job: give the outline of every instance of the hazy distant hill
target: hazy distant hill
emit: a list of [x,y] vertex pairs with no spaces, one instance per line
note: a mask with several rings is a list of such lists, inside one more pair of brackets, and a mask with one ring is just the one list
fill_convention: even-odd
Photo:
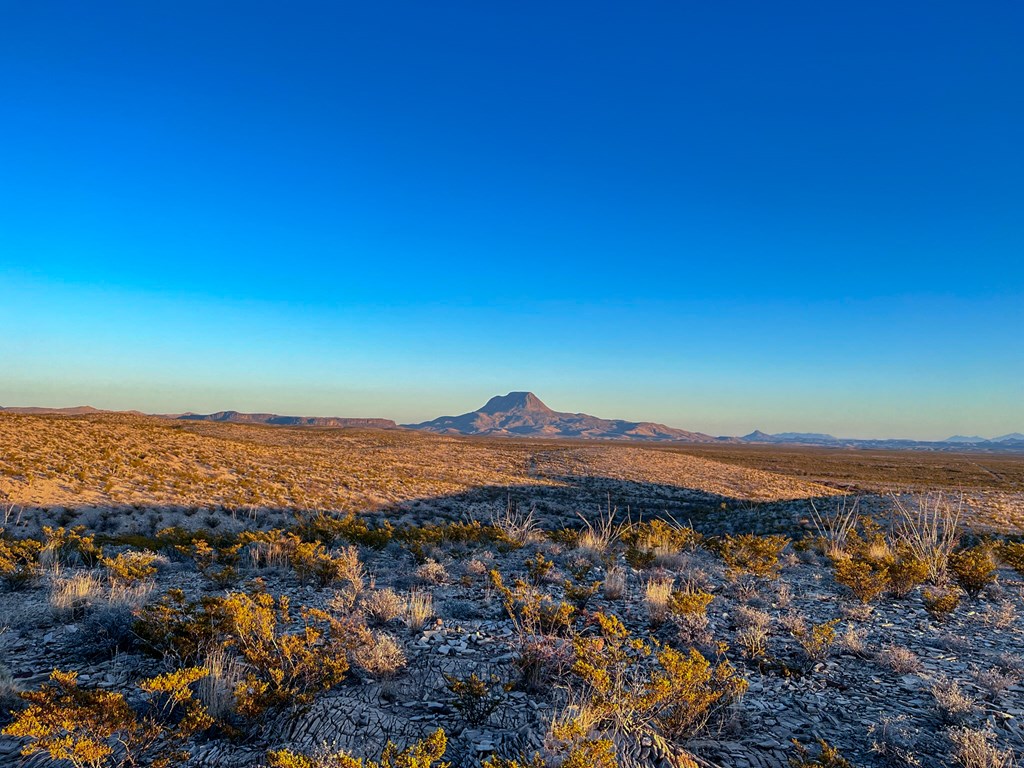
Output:
[[788,445],[885,450],[917,450],[947,452],[954,451],[1013,453],[1024,452],[1024,436],[1020,433],[1012,433],[990,440],[982,437],[956,435],[941,441],[924,441],[904,439],[867,439],[839,438],[829,434],[790,432],[771,434],[756,430],[738,439],[746,443],[774,445]]
[[829,434],[819,433],[807,433],[789,432],[773,434],[764,433],[758,429],[753,432],[739,439],[748,442],[783,443],[788,442],[807,444],[829,444],[842,442],[837,438]]
[[387,429],[398,428],[394,420],[378,418],[322,417],[285,416],[267,413],[245,413],[234,411],[222,411],[210,414],[185,413],[175,418],[181,420],[222,422],[284,426],[341,427],[353,427]]
[[69,415],[74,416],[107,413],[122,413],[136,415],[146,415],[134,410],[124,411],[109,411],[95,408],[91,406],[83,406],[56,408],[46,407],[6,407],[0,406],[0,412],[20,414],[41,415]]
[[417,424],[403,425],[411,428],[444,434],[612,439],[651,441],[715,442],[716,438],[705,434],[672,428],[658,423],[603,419],[581,413],[558,412],[551,409],[531,392],[511,392],[506,395],[493,397],[480,409],[457,416],[443,416],[433,420]]

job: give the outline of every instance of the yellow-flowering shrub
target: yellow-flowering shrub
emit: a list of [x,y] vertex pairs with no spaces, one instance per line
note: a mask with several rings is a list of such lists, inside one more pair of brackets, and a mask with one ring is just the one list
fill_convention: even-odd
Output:
[[45,752],[54,760],[66,760],[77,768],[102,768],[145,763],[156,768],[168,768],[186,761],[190,754],[181,747],[188,739],[212,725],[213,720],[193,695],[191,686],[206,674],[205,670],[190,667],[142,681],[140,688],[149,695],[147,711],[139,715],[118,692],[79,689],[76,672],[53,671],[48,682],[36,691],[23,692],[21,696],[28,704],[3,731],[5,735],[28,739],[22,750],[24,757]]
[[399,749],[395,744],[389,741],[382,752],[379,762],[369,759],[355,758],[344,752],[326,752],[314,755],[299,754],[286,749],[271,751],[268,755],[269,765],[273,768],[451,768],[448,762],[440,762],[447,748],[447,737],[442,729],[438,729],[433,734],[403,749]]

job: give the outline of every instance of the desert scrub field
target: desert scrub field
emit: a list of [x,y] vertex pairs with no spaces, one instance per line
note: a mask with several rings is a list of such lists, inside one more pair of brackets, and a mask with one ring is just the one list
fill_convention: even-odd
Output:
[[497,505],[482,519],[412,525],[350,515],[306,514],[286,529],[240,531],[167,529],[148,535],[98,536],[86,529],[48,528],[37,537],[0,538],[0,701],[3,710],[0,764],[87,766],[159,765],[320,767],[483,765],[498,768],[611,766],[1004,766],[1024,751],[1024,560],[1018,540],[968,533],[958,498],[932,495],[898,499],[888,515],[870,516],[850,497],[817,504],[804,535],[711,534],[668,519],[631,520],[617,510],[550,528],[524,507]]
[[316,509],[380,516],[399,523],[486,517],[496,504],[510,499],[533,508],[543,525],[552,529],[581,513],[590,517],[611,505],[638,515],[668,515],[713,532],[789,533],[809,523],[807,501],[848,493],[871,493],[863,504],[881,515],[889,506],[888,493],[934,488],[961,488],[957,483],[968,477],[964,525],[980,530],[1024,533],[1024,457],[923,456],[908,452],[898,458],[851,451],[781,452],[776,462],[760,448],[751,449],[530,440],[452,438],[406,430],[315,429],[179,421],[122,414],[79,416],[1,414],[0,420],[0,526],[18,534],[38,536],[43,525],[84,525],[101,534],[149,534],[166,527],[231,531],[290,526],[297,511]]

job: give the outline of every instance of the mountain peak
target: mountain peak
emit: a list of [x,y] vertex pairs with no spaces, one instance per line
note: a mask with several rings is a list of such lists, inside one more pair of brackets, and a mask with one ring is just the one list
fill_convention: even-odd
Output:
[[493,396],[478,412],[489,414],[504,413],[512,411],[528,411],[542,413],[555,413],[544,404],[534,393],[526,391],[514,391],[502,396]]
[[603,419],[581,413],[558,412],[549,408],[531,391],[514,391],[507,394],[493,397],[480,409],[457,416],[443,416],[431,421],[404,426],[447,434],[589,439],[658,440],[697,442],[710,442],[715,439],[703,434],[685,431],[650,422],[635,422],[613,419]]

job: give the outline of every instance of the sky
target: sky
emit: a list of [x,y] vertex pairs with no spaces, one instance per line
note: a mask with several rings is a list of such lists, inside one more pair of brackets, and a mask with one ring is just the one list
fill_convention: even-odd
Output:
[[986,2],[516,2],[89,2],[4,3],[0,46],[0,405],[92,406],[153,412],[236,410],[421,420],[473,410],[494,394],[531,389],[553,408],[726,434],[766,431],[822,431],[844,436],[940,439],[955,433],[992,436],[1024,428],[1024,5],[1014,0]]

